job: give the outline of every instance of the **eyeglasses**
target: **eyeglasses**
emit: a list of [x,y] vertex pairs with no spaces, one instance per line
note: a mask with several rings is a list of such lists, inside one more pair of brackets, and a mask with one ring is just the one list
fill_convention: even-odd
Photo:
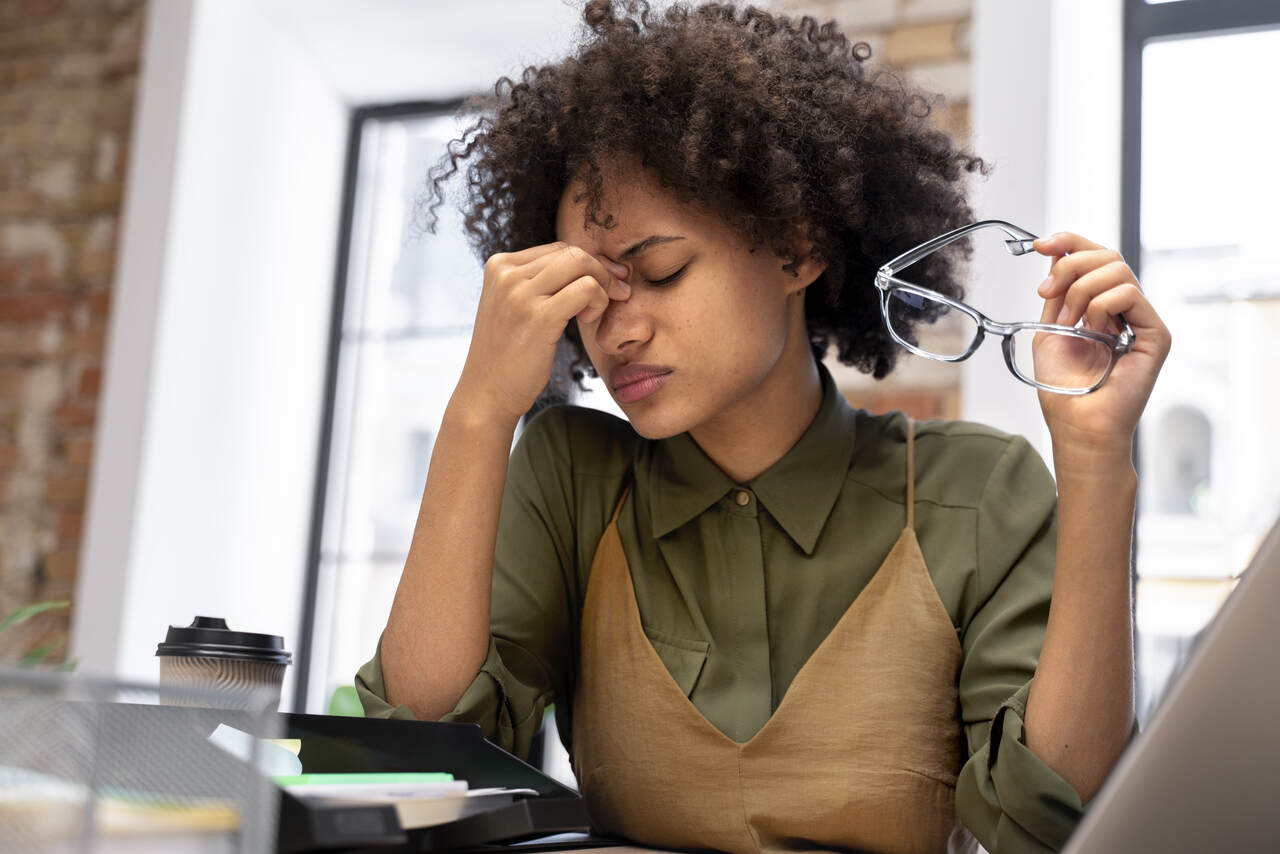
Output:
[[[1115,317],[1121,334],[1036,322],[1004,323],[993,321],[967,304],[896,277],[900,271],[973,232],[996,227],[1007,235],[1005,246],[1012,256],[1032,253],[1035,235],[1004,221],[986,220],[955,229],[916,247],[886,263],[876,272],[875,283],[880,292],[881,313],[888,330],[897,342],[912,353],[938,361],[959,362],[968,358],[980,347],[987,332],[1003,337],[1002,347],[1006,365],[1017,379],[1040,390],[1067,395],[1082,395],[1097,390],[1108,377],[1117,359],[1131,349],[1135,335],[1121,314]],[[954,324],[955,335],[923,345],[911,341],[919,323],[935,323],[945,316]]]

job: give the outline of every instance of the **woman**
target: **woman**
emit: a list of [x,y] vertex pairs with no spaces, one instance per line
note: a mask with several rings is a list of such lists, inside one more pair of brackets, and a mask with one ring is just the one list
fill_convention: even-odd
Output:
[[[984,165],[927,124],[925,100],[862,66],[870,52],[826,26],[718,4],[657,14],[599,0],[587,4],[588,37],[575,57],[500,84],[498,110],[471,129],[436,186],[465,160],[473,197],[466,224],[487,264],[471,350],[438,435],[412,546],[378,652],[356,678],[367,713],[478,722],[493,741],[524,755],[551,702],[596,825],[651,845],[743,851],[816,847],[922,852],[971,846],[973,833],[994,853],[1059,847],[1128,740],[1133,724],[1129,541],[1137,479],[1129,459],[1134,428],[1169,346],[1169,335],[1118,254],[1065,232],[1032,244],[1051,261],[1042,320],[1106,331],[1122,313],[1136,340],[1095,393],[1039,396],[1053,438],[1057,485],[1025,440],[970,423],[923,423],[851,410],[819,360],[833,346],[842,361],[883,378],[899,351],[880,318],[874,272],[888,259],[972,219],[962,181]],[[591,410],[554,406],[531,420],[507,459],[516,424],[552,378],[558,346],[578,378],[584,368],[602,376],[630,423]],[[939,251],[912,266],[915,282],[958,297],[956,256]]]

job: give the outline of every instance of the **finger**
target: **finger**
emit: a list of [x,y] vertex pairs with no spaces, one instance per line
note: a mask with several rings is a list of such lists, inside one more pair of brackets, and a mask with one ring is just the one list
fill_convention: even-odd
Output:
[[1039,238],[1034,241],[1033,247],[1038,253],[1048,256],[1060,256],[1080,251],[1101,249],[1106,248],[1077,234],[1069,232],[1061,232]]
[[1040,323],[1046,323],[1050,324],[1055,323],[1065,303],[1063,296],[1059,295],[1045,300],[1040,319]]
[[598,257],[602,262],[617,278],[625,280],[629,277],[629,269],[626,265],[616,261],[607,256],[599,255]]
[[1100,294],[1090,304],[1087,310],[1087,318],[1090,328],[1106,331],[1106,324],[1121,313],[1140,340],[1149,340],[1153,335],[1167,345],[1169,334],[1167,328],[1145,295],[1135,284],[1124,284]]
[[1056,321],[1062,325],[1073,326],[1085,315],[1086,309],[1096,297],[1108,290],[1127,284],[1137,286],[1132,270],[1122,261],[1115,261],[1092,270],[1072,283],[1064,294],[1064,305]]
[[567,247],[567,244],[558,242],[531,247],[515,252],[493,254],[484,262],[484,277],[486,282],[492,282],[500,286],[510,286],[528,277],[521,272],[521,268],[542,258],[548,258]]
[[1055,259],[1051,266],[1049,275],[1037,290],[1042,297],[1060,295],[1077,280],[1094,270],[1116,262],[1123,264],[1123,258],[1118,252],[1108,249],[1085,250]]
[[570,318],[577,317],[580,323],[591,323],[598,319],[608,307],[610,298],[597,279],[591,276],[583,276],[574,280],[549,297],[545,304],[545,309],[561,331]]
[[[587,251],[580,247],[575,247],[563,242],[559,242],[539,247],[535,247],[526,251],[530,253],[527,260],[519,263],[529,268],[527,277],[531,278],[538,272],[555,259],[556,255],[569,250],[573,253]],[[619,279],[624,280],[629,276],[629,268],[624,264],[619,263],[604,255],[593,255],[587,252],[588,256],[600,262],[610,274]],[[517,259],[519,254],[512,254],[510,258]],[[539,251],[545,249],[550,251]]]
[[604,288],[610,299],[625,300],[630,296],[630,285],[624,280],[617,277],[600,259],[580,247],[568,246],[556,253],[541,256],[521,268],[521,274],[526,276],[533,282],[533,292],[548,295],[556,292],[567,284],[583,276],[593,276]]
[[1104,299],[1100,296],[1089,303],[1080,324],[1083,328],[1115,335],[1120,333],[1122,328],[1116,315],[1125,313],[1123,308],[1115,309],[1116,300],[1111,297]]
[[562,241],[557,241],[550,243],[531,247],[515,252],[502,254],[504,261],[511,266],[518,267],[528,264],[539,258],[556,253],[568,248],[568,244]]

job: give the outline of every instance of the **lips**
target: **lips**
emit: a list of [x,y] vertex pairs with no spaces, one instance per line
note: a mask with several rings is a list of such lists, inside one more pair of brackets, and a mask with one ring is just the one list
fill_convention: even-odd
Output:
[[656,392],[667,380],[672,373],[670,369],[661,366],[641,364],[630,364],[617,367],[609,374],[609,384],[618,403],[630,403],[638,401]]

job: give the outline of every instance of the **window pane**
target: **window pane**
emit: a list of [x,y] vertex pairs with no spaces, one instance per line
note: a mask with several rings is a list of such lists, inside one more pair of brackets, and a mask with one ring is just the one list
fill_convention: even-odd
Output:
[[366,120],[363,129],[349,244],[349,259],[332,430],[306,711],[323,711],[334,686],[350,683],[355,668],[371,654],[386,617],[410,541],[435,436],[467,352],[476,304],[482,283],[481,265],[466,243],[455,204],[442,206],[436,235],[417,228],[427,175],[460,127],[450,114]]
[[344,506],[340,515],[325,524],[339,529],[338,552],[325,555],[345,559],[407,552],[436,434],[466,356],[470,336],[453,334],[396,339],[368,333],[366,337],[344,346],[344,356],[354,359],[360,353],[351,442],[345,462]]
[[1275,232],[1274,200],[1280,193],[1280,172],[1272,167],[1280,116],[1257,100],[1258,85],[1280,78],[1280,30],[1151,43],[1143,53],[1141,268],[1144,288],[1174,334],[1174,346],[1144,416],[1140,452],[1144,467],[1137,547],[1142,712],[1147,712],[1189,643],[1213,615],[1280,510],[1280,444],[1274,441],[1280,418],[1274,378],[1280,375],[1280,257]]
[[409,331],[428,329],[470,329],[482,284],[482,266],[468,245],[455,199],[450,198],[435,211],[438,218],[434,234],[425,232],[428,171],[436,165],[447,145],[467,125],[448,114],[369,120],[364,130],[356,216],[366,220],[364,233],[353,232],[351,277],[344,321],[344,330]]
[[335,689],[351,685],[357,669],[371,657],[386,621],[403,566],[403,557],[362,560],[322,560],[320,568],[321,587],[325,595],[323,600],[331,605],[329,610],[340,619],[318,620],[313,635],[313,660],[327,662],[328,666],[322,670],[313,667],[308,693],[314,699],[306,710],[311,713],[324,713]]

